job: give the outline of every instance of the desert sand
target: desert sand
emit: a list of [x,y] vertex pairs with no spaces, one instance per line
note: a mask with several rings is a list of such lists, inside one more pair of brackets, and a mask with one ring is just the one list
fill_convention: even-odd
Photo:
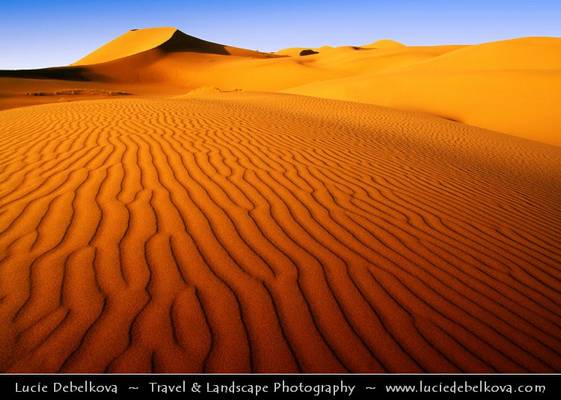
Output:
[[561,372],[561,134],[561,38],[526,38],[469,46],[456,45],[412,47],[387,39],[361,46],[298,48],[266,53],[207,42],[172,28],[134,29],[67,67],[0,73],[0,370],[12,372],[457,372]]

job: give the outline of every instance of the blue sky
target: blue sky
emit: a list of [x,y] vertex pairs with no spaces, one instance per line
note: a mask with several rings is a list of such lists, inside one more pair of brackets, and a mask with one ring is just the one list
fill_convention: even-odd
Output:
[[292,0],[272,1],[240,0],[236,1],[220,0],[185,1],[173,0],[148,1],[144,0],[90,0],[12,1],[0,0],[0,69],[35,68],[69,64],[106,42],[132,28],[160,26],[175,26],[186,33],[216,42],[265,51],[297,46],[314,47],[323,45],[364,44],[382,38],[391,38],[409,44],[475,43],[524,36],[561,36],[561,0],[555,0],[455,0],[423,0],[351,0],[347,1],[319,0]]

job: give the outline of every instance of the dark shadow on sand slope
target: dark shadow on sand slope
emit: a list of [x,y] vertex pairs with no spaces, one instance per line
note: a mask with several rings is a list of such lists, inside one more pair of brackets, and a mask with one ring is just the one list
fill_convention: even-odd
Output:
[[275,54],[231,46],[208,41],[192,36],[186,34],[180,30],[176,30],[172,36],[166,41],[155,48],[166,53],[183,52],[203,53],[221,55],[232,55],[252,57],[263,58],[276,58],[281,57]]
[[[22,70],[0,70],[0,77],[6,77],[28,79],[47,79],[73,81],[90,81],[96,79],[90,67],[76,66],[62,66],[49,68]],[[224,45],[206,41],[186,34],[178,30],[167,40],[156,48],[167,53],[178,52],[194,52],[224,55],[230,55],[230,53]],[[112,60],[113,62],[119,60]]]
[[156,50],[166,53],[179,53],[184,52],[203,53],[221,55],[238,55],[262,58],[271,58],[282,57],[277,55],[229,46],[211,42],[188,35],[178,30],[177,29],[168,40],[152,49],[146,50],[142,52],[102,63],[96,64],[90,64],[83,66],[66,66],[40,69],[20,70],[0,70],[0,77],[9,77],[27,79],[47,79],[73,81],[93,81],[99,78],[103,80],[104,76],[96,74],[96,67],[93,65],[109,65],[112,63],[119,63],[126,59],[130,60],[143,54]]
[[185,51],[192,52],[198,52],[225,55],[231,55],[230,51],[223,45],[203,40],[186,34],[178,30],[166,41],[157,47],[164,52],[181,52]]
[[55,67],[51,68],[36,69],[24,70],[0,70],[0,77],[6,77],[28,79],[51,79],[73,81],[88,81],[92,80],[92,74],[88,69],[81,67]]
[[299,56],[306,56],[310,55],[319,54],[319,52],[312,49],[307,49],[300,51]]

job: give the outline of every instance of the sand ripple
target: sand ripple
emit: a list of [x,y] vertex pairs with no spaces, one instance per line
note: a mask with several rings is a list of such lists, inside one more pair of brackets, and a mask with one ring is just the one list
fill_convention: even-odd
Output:
[[0,112],[0,370],[10,371],[546,371],[561,369],[561,148],[515,138],[424,115],[394,111],[374,106],[286,95],[221,93],[173,99],[115,99],[44,105]]

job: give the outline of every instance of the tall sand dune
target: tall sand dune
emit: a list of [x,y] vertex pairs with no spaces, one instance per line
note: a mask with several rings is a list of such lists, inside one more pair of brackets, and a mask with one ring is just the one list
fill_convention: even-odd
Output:
[[167,27],[161,28],[133,29],[116,38],[82,58],[74,63],[74,65],[84,65],[102,63],[129,56],[159,47],[169,41],[176,32],[178,32],[175,28]]
[[169,27],[155,28],[133,29],[106,44],[73,64],[79,66],[103,63],[131,56],[151,50],[158,50],[163,53],[176,52],[188,52],[205,53],[227,55],[233,54],[246,56],[260,54],[257,52],[219,44],[203,40],[186,34],[175,28]]
[[399,111],[371,105],[291,95],[203,90],[175,98],[124,98],[31,106],[0,111],[0,371],[145,372],[324,371],[543,372],[561,369],[561,149],[423,114]]

